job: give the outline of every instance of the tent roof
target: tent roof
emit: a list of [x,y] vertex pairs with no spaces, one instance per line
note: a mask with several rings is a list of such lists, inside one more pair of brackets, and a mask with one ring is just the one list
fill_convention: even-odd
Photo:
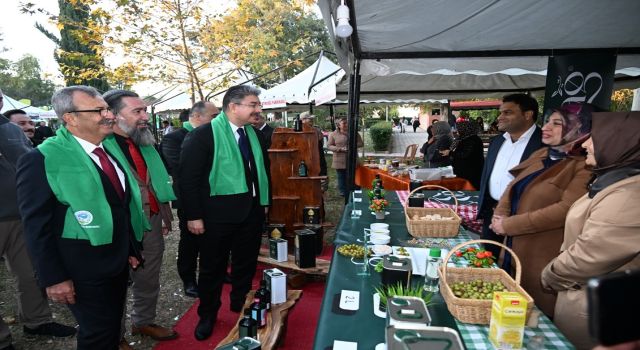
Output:
[[58,118],[53,110],[44,110],[37,107],[27,105],[6,95],[3,94],[4,103],[3,107],[0,112],[1,113],[13,109],[21,109],[25,111],[30,117],[38,117],[42,119]]
[[[349,6],[354,33],[349,39],[334,38],[335,12],[340,0],[319,0],[318,5],[332,37],[340,65],[350,73],[356,60],[360,60],[361,98],[366,99],[382,94],[386,97],[429,97],[433,98],[496,97],[511,91],[544,91],[547,62],[547,56],[571,53],[613,52],[618,54],[616,71],[617,87],[640,87],[640,28],[637,24],[637,15],[640,11],[640,2],[633,0],[606,2],[598,0],[540,0],[536,1],[464,0],[394,0],[344,1]],[[338,99],[346,96],[348,84],[344,83],[338,87]]]

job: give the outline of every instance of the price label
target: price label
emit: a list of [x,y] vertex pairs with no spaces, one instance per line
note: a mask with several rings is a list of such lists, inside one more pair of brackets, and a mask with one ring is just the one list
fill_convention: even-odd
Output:
[[353,342],[337,340],[334,340],[333,349],[334,350],[357,350],[357,342]]
[[354,311],[359,309],[359,291],[343,290],[341,292],[339,307],[342,309],[347,310]]
[[362,198],[355,198],[354,196],[353,201],[356,202],[362,202]]

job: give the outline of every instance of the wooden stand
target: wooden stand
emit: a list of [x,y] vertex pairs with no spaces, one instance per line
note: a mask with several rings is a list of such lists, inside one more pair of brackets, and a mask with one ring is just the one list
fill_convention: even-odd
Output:
[[[302,290],[289,290],[287,293],[287,299],[284,303],[272,306],[271,310],[267,314],[267,322],[266,326],[258,330],[258,339],[261,343],[261,349],[266,350],[275,349],[283,335],[286,333],[288,312],[296,303],[302,294]],[[234,327],[229,333],[216,347],[217,348],[221,346],[232,342],[239,339],[238,330],[238,323],[244,316],[242,312]],[[250,291],[247,296],[244,307],[246,309],[253,303],[255,291]]]
[[[304,228],[303,215],[303,210],[305,206],[320,207],[320,223],[324,224],[324,210],[323,195],[320,183],[328,178],[320,175],[320,155],[318,147],[318,134],[314,128],[303,125],[303,131],[297,132],[287,128],[276,128],[273,133],[269,153],[271,164],[271,181],[273,203],[269,213],[269,222],[276,224],[285,224],[285,232],[282,238],[288,240],[288,247],[291,252],[294,246],[295,231]],[[298,177],[298,166],[303,159],[307,167],[308,177]]]
[[288,257],[288,261],[278,262],[274,260],[269,257],[269,249],[265,248],[261,248],[260,253],[258,257],[258,262],[279,268],[285,269],[292,270],[296,272],[300,272],[305,274],[314,275],[327,276],[329,269],[330,265],[330,261],[328,260],[316,258],[316,266],[311,268],[302,268],[298,267],[295,263],[295,257],[289,253]]

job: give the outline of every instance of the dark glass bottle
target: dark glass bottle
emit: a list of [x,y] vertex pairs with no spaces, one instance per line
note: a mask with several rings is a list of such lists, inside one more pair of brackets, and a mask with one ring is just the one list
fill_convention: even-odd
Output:
[[376,173],[375,178],[373,181],[373,188],[375,189],[377,185],[378,184],[382,185],[382,181],[380,175],[381,174],[377,174]]
[[270,304],[271,298],[270,291],[267,289],[266,284],[266,280],[261,280],[260,284],[260,288],[257,290],[255,295],[266,305],[266,310],[270,310],[271,306],[271,302]]
[[239,336],[240,339],[244,337],[249,337],[253,338],[257,340],[257,335],[258,325],[256,321],[252,318],[251,314],[251,310],[245,309],[243,318],[239,322],[238,326]]
[[256,297],[250,307],[251,314],[251,318],[257,322],[257,327],[260,328],[264,327],[266,324],[266,320],[267,316],[266,311],[266,307],[263,302],[261,302],[259,298]]
[[382,191],[382,187],[381,182],[377,182],[374,189],[374,199],[381,199],[383,198]]
[[307,167],[303,159],[301,161],[298,168],[298,176],[301,177],[306,177],[308,176]]
[[297,116],[294,121],[293,130],[296,132],[301,132],[302,130],[302,123],[299,116]]

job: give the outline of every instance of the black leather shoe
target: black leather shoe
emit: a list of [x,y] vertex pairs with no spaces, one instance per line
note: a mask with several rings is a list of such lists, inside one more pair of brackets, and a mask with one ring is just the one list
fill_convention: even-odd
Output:
[[184,291],[185,295],[189,297],[196,298],[198,297],[198,287],[196,283],[194,282],[188,282],[184,283]]
[[195,339],[201,341],[206,339],[210,337],[212,333],[215,321],[215,319],[205,318],[200,318],[200,319],[195,329],[194,335]]
[[57,337],[68,337],[72,336],[76,334],[76,328],[64,325],[54,322],[50,322],[39,325],[35,328],[30,328],[26,326],[23,326],[23,332],[28,334],[35,335],[41,335]]

